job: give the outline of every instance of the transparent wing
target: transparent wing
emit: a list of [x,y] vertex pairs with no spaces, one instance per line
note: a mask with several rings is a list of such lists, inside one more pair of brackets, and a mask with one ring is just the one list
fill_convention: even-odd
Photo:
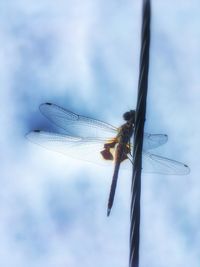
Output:
[[40,109],[41,113],[45,116],[53,123],[64,130],[71,135],[79,136],[84,137],[103,137],[107,138],[115,136],[117,132],[117,128],[111,125],[104,122],[76,114],[70,111],[51,103],[40,104]]
[[[26,136],[30,141],[39,145],[47,149],[55,151],[81,160],[93,162],[99,164],[108,165],[114,161],[105,161],[100,153],[104,148],[104,144],[109,140],[98,138],[86,138],[76,137],[64,134],[55,133],[36,130],[29,133]],[[149,153],[150,152],[143,151],[143,171],[149,173],[172,174],[181,175],[187,174],[191,171],[188,166],[182,163],[163,157]],[[126,168],[131,165],[129,165],[129,160],[125,160],[122,164],[122,168]],[[129,155],[129,159],[132,161],[131,155]],[[113,151],[113,157],[114,155],[114,149]]]
[[165,134],[152,134],[144,133],[143,146],[143,150],[145,151],[149,150],[154,149],[164,144],[168,141],[168,136]]
[[[41,113],[45,116],[52,122],[56,125],[64,130],[71,135],[83,137],[88,137],[103,138],[107,139],[115,136],[118,132],[117,128],[107,123],[94,119],[76,114],[70,111],[51,103],[45,103],[40,105],[40,109]],[[151,134],[145,133],[144,136],[143,149],[148,150],[156,148],[166,143],[168,139],[167,135],[163,134]]]
[[189,173],[190,171],[189,167],[187,165],[180,162],[163,157],[149,153],[144,151],[143,154],[142,165],[142,169],[144,172],[153,173],[165,174],[172,175],[185,175]]
[[58,152],[63,154],[74,158],[92,162],[104,165],[114,161],[105,161],[102,156],[100,152],[104,149],[104,144],[106,141],[105,139],[95,138],[84,138],[71,136],[69,135],[50,132],[36,130],[31,132],[26,135],[27,139],[34,143],[35,143],[47,149]]

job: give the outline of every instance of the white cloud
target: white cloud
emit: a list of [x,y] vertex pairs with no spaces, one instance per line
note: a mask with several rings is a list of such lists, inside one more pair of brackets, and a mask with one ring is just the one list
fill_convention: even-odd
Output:
[[[0,224],[2,257],[0,261],[2,266],[64,266],[77,267],[81,260],[82,266],[115,266],[120,267],[128,265],[128,251],[130,174],[121,171],[114,209],[109,220],[105,215],[112,170],[75,161],[28,143],[22,136],[32,124],[47,127],[46,123],[36,111],[36,107],[42,102],[51,100],[86,114],[103,119],[114,124],[120,123],[122,113],[134,105],[137,92],[140,30],[140,3],[113,1],[108,3],[100,1],[86,1],[82,2],[78,1],[30,1],[4,2],[0,11],[2,16],[1,33],[0,75],[1,87],[0,93],[1,111],[0,119],[1,125],[1,209],[2,219]],[[199,213],[198,205],[200,190],[198,175],[199,169],[198,159],[199,149],[198,125],[199,103],[199,2],[195,0],[189,2],[177,1],[153,1],[152,40],[147,123],[147,131],[169,133],[169,144],[159,150],[160,152],[186,162],[191,166],[191,174],[187,177],[169,177],[144,175],[142,183],[141,267],[150,266],[199,266],[199,233],[198,229]]]

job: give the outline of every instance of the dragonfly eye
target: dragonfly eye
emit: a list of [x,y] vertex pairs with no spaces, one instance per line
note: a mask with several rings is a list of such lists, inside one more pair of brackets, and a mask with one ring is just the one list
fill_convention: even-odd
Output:
[[130,121],[131,119],[134,123],[135,119],[135,110],[131,110],[123,114],[123,117],[125,121]]

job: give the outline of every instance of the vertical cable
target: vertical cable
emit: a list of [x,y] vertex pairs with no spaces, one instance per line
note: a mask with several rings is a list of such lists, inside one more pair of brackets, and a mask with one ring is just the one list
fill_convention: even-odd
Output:
[[140,232],[140,206],[141,184],[142,155],[143,140],[144,128],[146,109],[146,103],[148,84],[149,57],[150,37],[150,29],[151,7],[150,0],[143,0],[142,25],[141,41],[140,62],[140,66],[138,86],[138,94],[136,110],[135,130],[134,135],[133,164],[132,186],[131,189],[131,212],[130,216],[131,221],[130,232],[130,244],[129,267],[139,267],[139,254]]

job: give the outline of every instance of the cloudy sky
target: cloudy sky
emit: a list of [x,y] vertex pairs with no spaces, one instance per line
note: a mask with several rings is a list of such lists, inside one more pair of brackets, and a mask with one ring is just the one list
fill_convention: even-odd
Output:
[[[1,105],[0,124],[1,129],[0,142],[1,147],[0,160],[0,210],[1,214],[0,227],[0,265],[6,267],[40,267],[44,266],[53,267],[105,267],[121,267],[128,266],[129,243],[129,216],[131,171],[121,171],[113,210],[110,217],[106,218],[106,206],[112,174],[112,168],[107,168],[73,159],[46,150],[27,141],[24,137],[25,133],[35,128],[53,130],[52,126],[40,113],[37,106],[44,102],[51,102],[81,114],[97,118],[118,126],[122,123],[122,113],[134,108],[136,103],[140,41],[141,13],[141,1],[67,0],[21,0],[17,1],[2,0],[0,4],[0,101]],[[169,176],[144,174],[142,178],[140,267],[164,267],[173,266],[177,267],[200,266],[200,230],[199,226],[200,216],[199,143],[200,85],[200,15],[199,0],[183,1],[162,1],[154,0],[153,5],[151,56],[146,131],[152,133],[165,133],[169,135],[169,142],[157,150],[157,153],[186,163],[191,167],[191,173],[187,176]]]

